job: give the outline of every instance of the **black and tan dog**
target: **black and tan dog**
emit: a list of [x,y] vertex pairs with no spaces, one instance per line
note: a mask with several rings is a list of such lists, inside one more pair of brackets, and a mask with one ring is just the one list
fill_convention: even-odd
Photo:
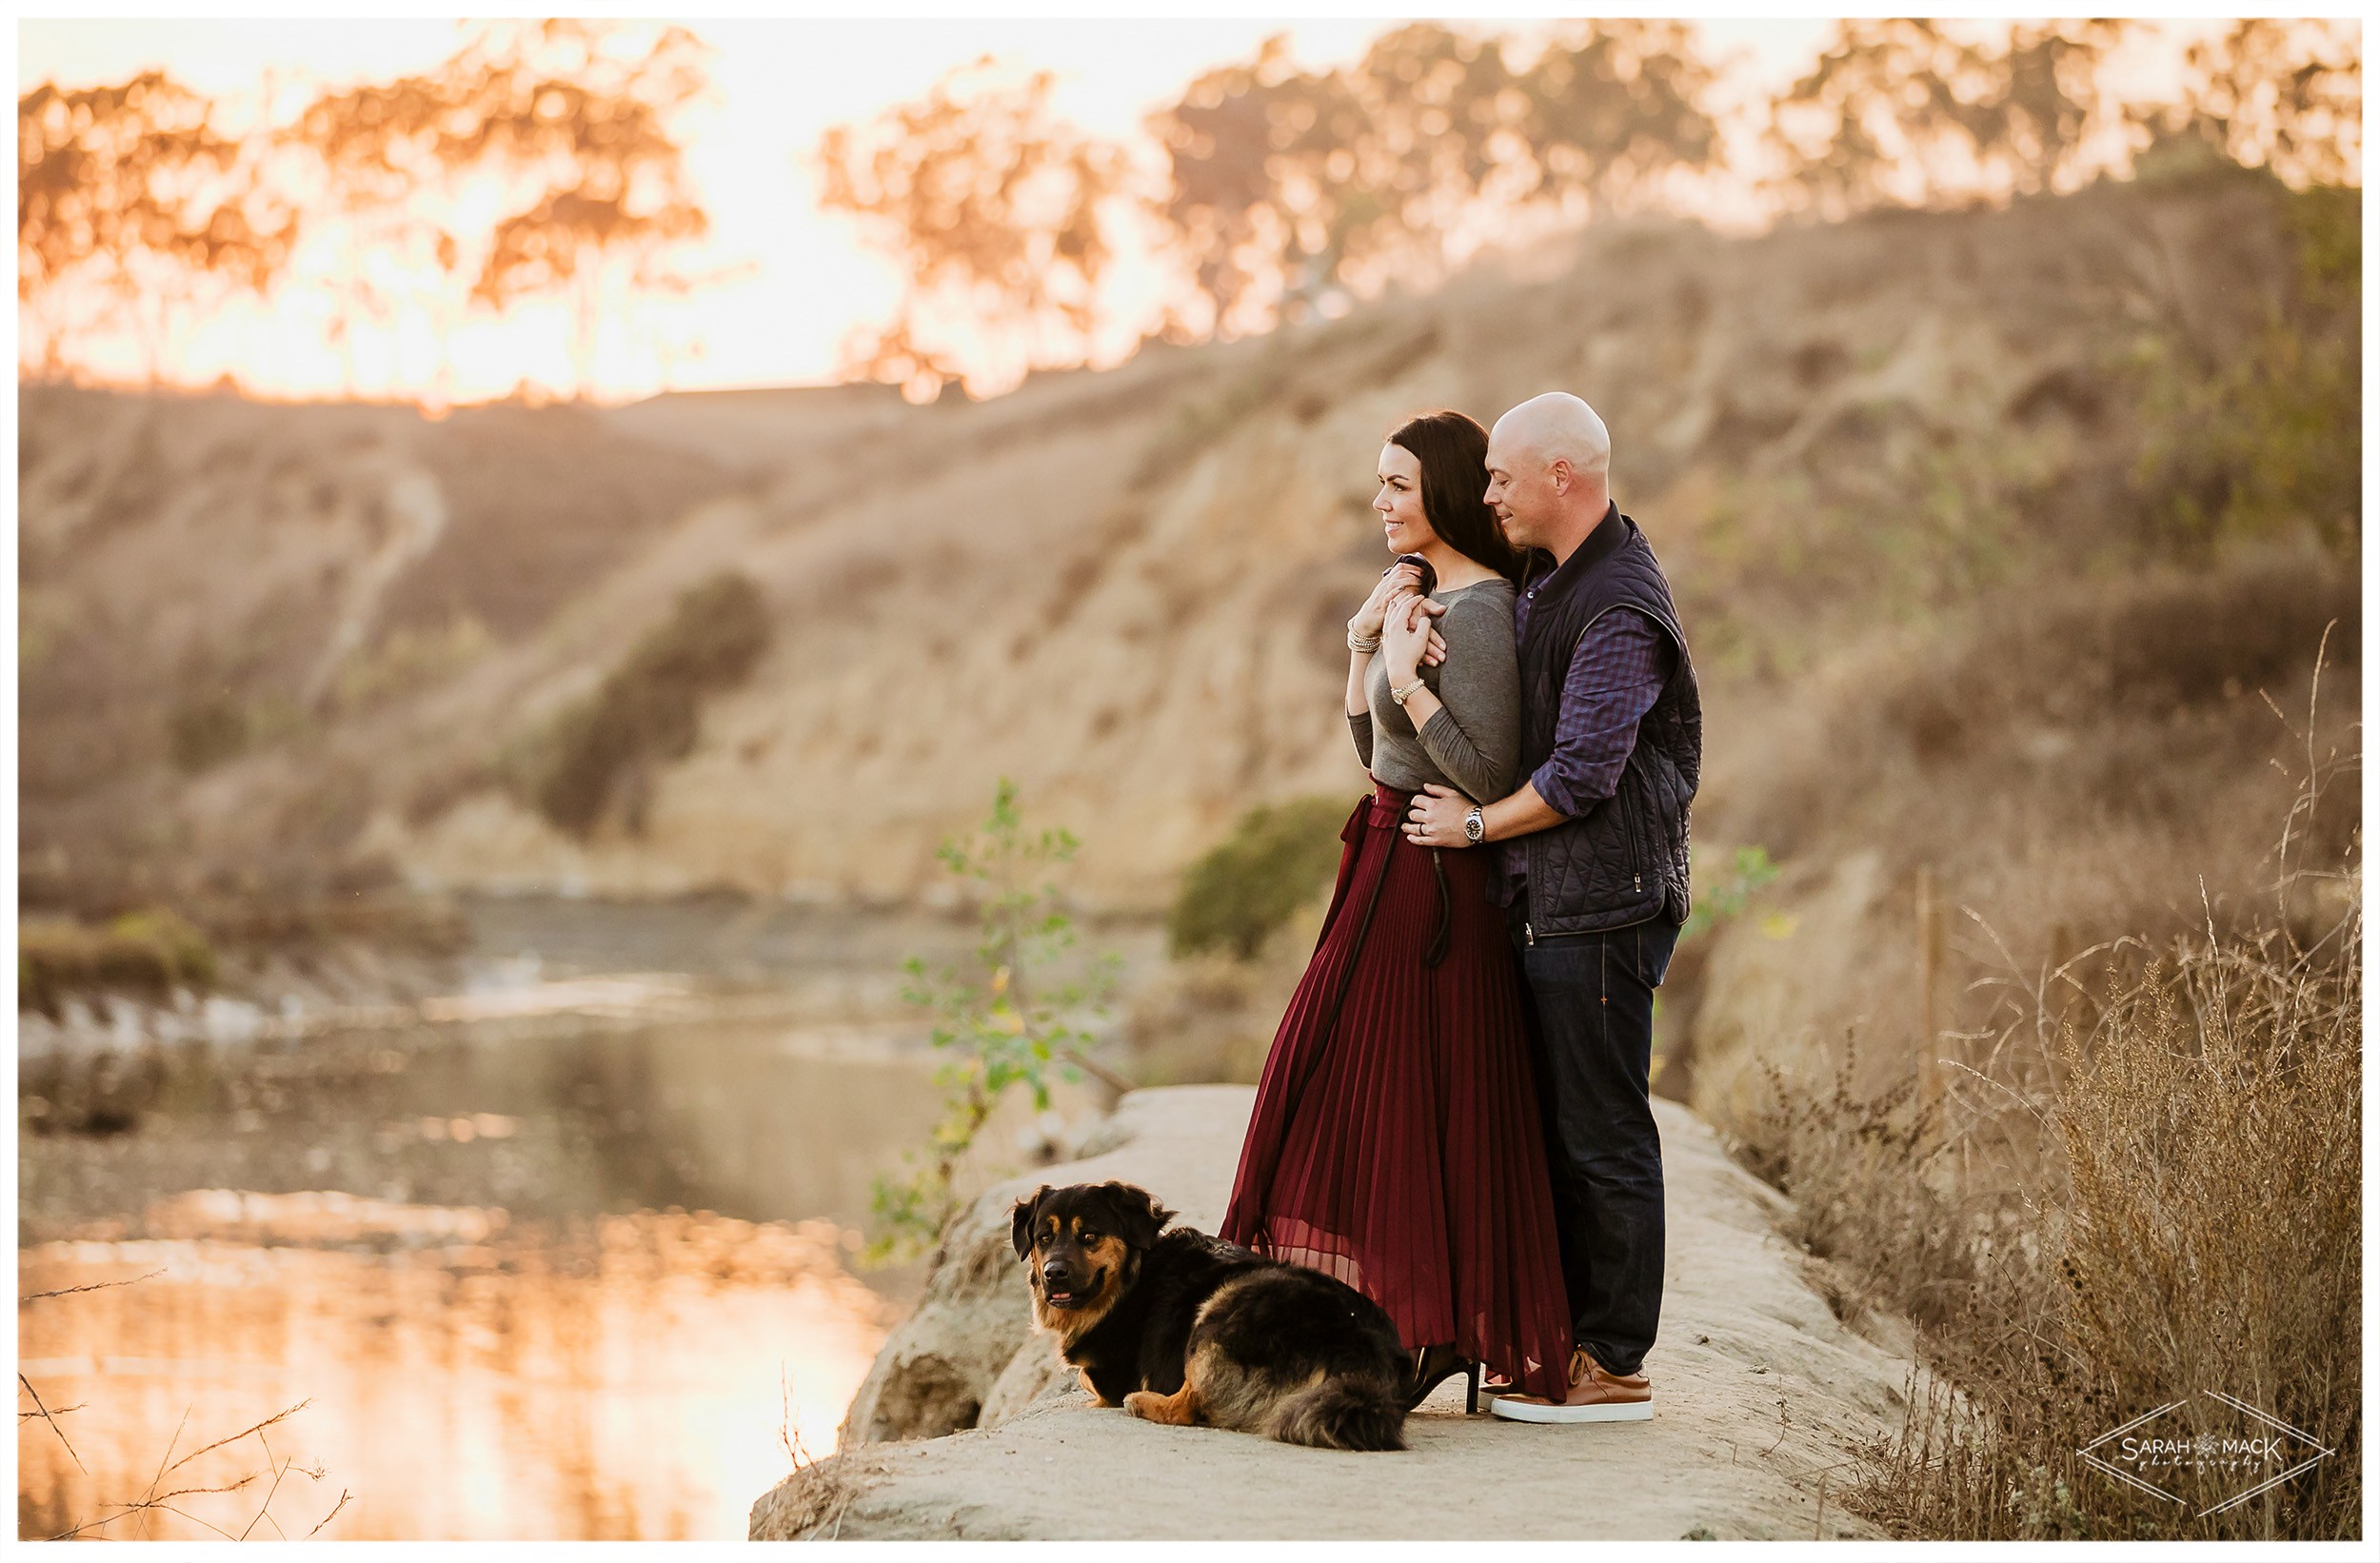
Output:
[[1060,1354],[1101,1403],[1159,1423],[1210,1425],[1317,1447],[1351,1450],[1401,1450],[1407,1366],[1394,1323],[1382,1309],[1352,1288],[1319,1272],[1278,1261],[1190,1229],[1163,1230],[1172,1214],[1139,1186],[1112,1182],[1041,1189],[1013,1207],[1013,1240],[1020,1259],[1028,1259],[1035,1322],[1057,1335]]

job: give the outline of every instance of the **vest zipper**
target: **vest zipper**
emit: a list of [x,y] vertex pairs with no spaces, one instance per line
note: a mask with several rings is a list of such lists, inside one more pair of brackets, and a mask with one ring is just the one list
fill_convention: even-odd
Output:
[[1627,779],[1624,771],[1614,801],[1620,809],[1624,834],[1632,860],[1632,877],[1636,893],[1642,894],[1642,880],[1641,867],[1646,854],[1640,827],[1640,811],[1635,806],[1633,799],[1626,796]]

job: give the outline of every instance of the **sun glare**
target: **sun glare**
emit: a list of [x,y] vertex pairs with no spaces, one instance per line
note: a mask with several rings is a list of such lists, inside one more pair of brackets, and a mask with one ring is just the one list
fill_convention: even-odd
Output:
[[[105,22],[26,23],[22,30],[20,134],[40,93],[49,135],[70,138],[90,90],[165,69],[139,137],[123,127],[110,177],[170,196],[158,222],[189,226],[162,254],[130,252],[64,191],[32,258],[20,222],[20,365],[29,376],[235,390],[256,398],[403,400],[433,409],[508,397],[623,402],[661,391],[889,378],[928,395],[946,378],[997,391],[1036,366],[1120,362],[1148,337],[1267,328],[1282,311],[1335,314],[1380,286],[1426,286],[1470,259],[1610,211],[1654,211],[1745,232],[1793,208],[1775,107],[1829,48],[1828,23],[1713,22],[1662,34],[1697,57],[1665,75],[1657,53],[1620,69],[1706,100],[1710,144],[1612,178],[1609,167],[1557,188],[1525,157],[1459,200],[1425,201],[1399,215],[1407,236],[1383,247],[1375,226],[1347,232],[1345,192],[1291,183],[1236,237],[1184,215],[1160,123],[1214,83],[1288,103],[1301,82],[1372,59],[1391,41],[1391,23],[1300,23],[1274,46],[1257,22],[950,25],[927,38],[893,23],[536,24]],[[1042,178],[1113,155],[1073,231],[993,262],[980,236],[1005,219],[949,182],[983,179],[980,129],[959,122],[950,158],[916,162],[906,194],[877,188],[872,208],[834,198],[823,148],[971,80],[1034,84],[1037,134],[1077,137]],[[2132,24],[2096,64],[2098,87],[2132,101],[2170,91],[2186,51],[2222,23]],[[1997,150],[1920,150],[1874,179],[1880,196],[1917,201],[1949,182],[1988,200],[2021,190],[2024,167]],[[2057,168],[2056,188],[2125,168],[2143,138],[2129,120],[2101,117]],[[1271,263],[1247,247],[1284,244],[1334,270],[1318,287],[1287,270],[1249,290],[1203,299],[1200,281]],[[1503,36],[1516,69],[1567,36],[1558,24],[1524,24]],[[1410,89],[1426,105],[1443,72],[1485,45],[1484,24],[1464,24],[1456,49]],[[243,181],[228,238],[201,197],[223,180]],[[1314,177],[1361,188],[1372,177],[1345,156]],[[1478,143],[1482,156],[1509,153],[1511,130]],[[1979,39],[2014,24],[1964,24]],[[941,224],[942,249],[915,244]]]

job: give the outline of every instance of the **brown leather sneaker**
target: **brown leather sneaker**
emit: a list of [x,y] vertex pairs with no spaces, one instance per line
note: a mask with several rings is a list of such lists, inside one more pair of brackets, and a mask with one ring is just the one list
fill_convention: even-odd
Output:
[[1556,1402],[1537,1396],[1499,1393],[1489,1407],[1494,1415],[1508,1419],[1536,1422],[1608,1422],[1650,1419],[1654,1413],[1650,1378],[1641,1373],[1624,1376],[1608,1374],[1585,1350],[1574,1349],[1570,1364],[1570,1394],[1564,1401]]

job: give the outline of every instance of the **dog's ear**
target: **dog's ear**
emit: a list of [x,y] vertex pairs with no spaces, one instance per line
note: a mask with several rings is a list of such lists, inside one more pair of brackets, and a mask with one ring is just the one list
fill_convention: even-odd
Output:
[[1116,1212],[1121,1235],[1130,1247],[1145,1250],[1153,1245],[1165,1223],[1177,1213],[1163,1206],[1146,1189],[1121,1182],[1110,1182],[1104,1186]]
[[1030,1255],[1034,1242],[1035,1213],[1041,1200],[1052,1192],[1050,1186],[1042,1185],[1031,1195],[1018,1200],[1012,1210],[1012,1241],[1019,1260],[1023,1260]]

